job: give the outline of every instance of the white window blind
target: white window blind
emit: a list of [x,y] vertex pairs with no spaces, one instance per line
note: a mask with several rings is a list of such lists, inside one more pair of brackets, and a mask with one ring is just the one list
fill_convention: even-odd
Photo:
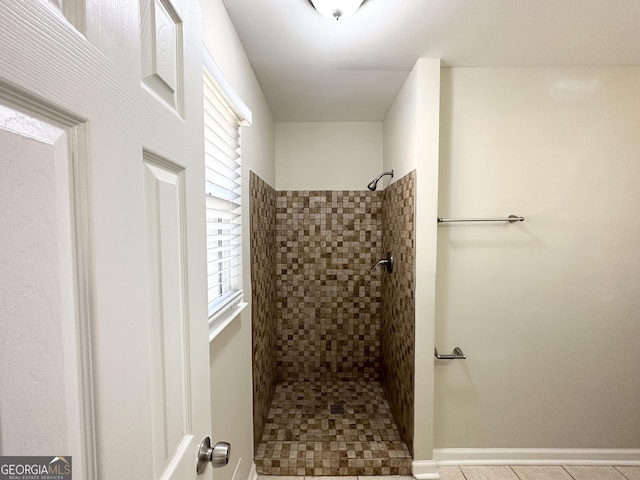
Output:
[[219,317],[242,300],[242,235],[241,156],[240,119],[205,67],[204,75],[205,180],[208,290],[208,307],[210,322]]

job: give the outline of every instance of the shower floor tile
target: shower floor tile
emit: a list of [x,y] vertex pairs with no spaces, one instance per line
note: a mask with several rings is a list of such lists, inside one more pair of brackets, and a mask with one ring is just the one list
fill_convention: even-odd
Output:
[[409,475],[411,471],[411,457],[408,447],[402,442],[381,386],[378,382],[350,381],[319,381],[315,382],[285,382],[277,386],[261,442],[258,448],[255,461],[258,473],[262,475],[320,475],[324,476],[387,475]]

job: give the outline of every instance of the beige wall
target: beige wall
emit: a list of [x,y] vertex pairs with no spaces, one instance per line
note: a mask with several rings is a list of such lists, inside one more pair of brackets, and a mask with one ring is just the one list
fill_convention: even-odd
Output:
[[640,351],[637,344],[640,337],[640,223],[636,215],[640,197],[640,68],[553,69],[465,68],[443,69],[439,215],[457,217],[524,215],[525,223],[439,226],[436,343],[443,352],[460,345],[469,358],[463,362],[441,362],[436,366],[435,441],[436,448],[466,447],[471,448],[638,448],[640,444],[640,381]]
[[276,190],[365,190],[368,183],[380,173],[382,168],[382,122],[284,122],[276,124]]
[[[640,69],[443,69],[442,114],[439,123],[440,61],[420,59],[382,123],[275,123],[221,1],[207,0],[203,2],[205,42],[228,81],[253,111],[253,126],[242,131],[244,164],[278,189],[361,189],[382,170],[395,169],[397,179],[415,168],[417,172],[416,365],[415,461],[431,460],[433,448],[463,447],[638,448],[640,427],[636,406],[640,403],[640,388],[636,379],[640,358],[634,340],[640,337],[639,309],[634,289],[640,282],[640,255],[637,251],[640,223],[628,221],[640,199],[640,164],[636,152],[640,150]],[[211,344],[214,438],[232,441],[240,476],[247,479],[253,453],[251,433],[251,312],[246,310],[241,319]],[[443,216],[525,215],[524,224],[436,227],[436,214]],[[432,353],[435,343],[443,352],[459,344],[469,356],[468,361],[434,365]],[[230,479],[234,466],[216,472],[219,479]],[[245,289],[250,289],[248,266],[245,270]]]
[[[247,199],[243,206],[244,223],[243,228],[243,274],[246,300],[250,300],[249,210],[249,170],[253,170],[273,186],[275,179],[275,126],[267,104],[233,26],[221,0],[201,0],[203,15],[203,32],[205,44],[227,81],[252,112],[253,126],[242,128],[243,178],[243,198]],[[230,480],[237,468],[237,479],[249,479],[253,455],[252,375],[251,370],[252,341],[251,334],[251,304],[240,316],[210,344],[212,405],[212,441],[226,440],[232,443],[232,459],[229,466],[215,470],[215,480]]]
[[420,58],[384,119],[384,169],[396,169],[398,179],[411,170],[416,169],[416,271],[415,336],[416,340],[415,379],[415,432],[413,449],[414,461],[430,461],[433,444],[433,339],[435,304],[436,234],[438,178],[440,69],[440,60]]
[[416,126],[418,107],[418,68],[414,67],[385,116],[383,127],[383,169],[388,170],[394,169],[396,181],[414,169],[417,163],[417,130]]

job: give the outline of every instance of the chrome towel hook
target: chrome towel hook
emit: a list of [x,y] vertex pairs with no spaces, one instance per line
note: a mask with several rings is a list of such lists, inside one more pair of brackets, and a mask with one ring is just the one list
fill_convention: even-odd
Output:
[[463,352],[460,347],[455,347],[452,354],[439,354],[437,348],[434,348],[434,352],[435,358],[439,359],[440,360],[445,360],[466,359],[466,355]]

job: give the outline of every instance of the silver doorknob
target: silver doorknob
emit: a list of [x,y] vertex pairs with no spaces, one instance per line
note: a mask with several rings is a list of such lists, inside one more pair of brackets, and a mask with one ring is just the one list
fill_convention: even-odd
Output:
[[200,445],[197,460],[197,466],[196,470],[198,475],[203,474],[209,461],[214,468],[222,467],[228,464],[230,457],[230,453],[231,445],[226,442],[217,442],[214,447],[211,447],[211,442],[210,437],[205,437]]

